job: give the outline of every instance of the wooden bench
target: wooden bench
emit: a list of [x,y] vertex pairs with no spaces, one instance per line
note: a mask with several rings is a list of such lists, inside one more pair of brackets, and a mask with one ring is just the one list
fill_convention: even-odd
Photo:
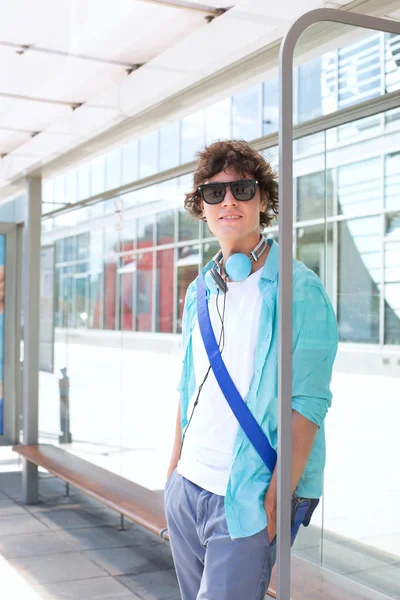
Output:
[[[67,495],[70,484],[121,514],[121,528],[124,528],[123,517],[128,518],[166,540],[169,541],[167,526],[164,510],[164,503],[162,495],[137,484],[52,445],[41,444],[37,445],[16,445],[13,450],[30,462],[40,466],[67,483]],[[372,592],[358,592],[352,582],[328,570],[292,555],[291,581],[292,587],[292,600],[373,600],[377,596]],[[275,569],[266,596],[276,598]]]

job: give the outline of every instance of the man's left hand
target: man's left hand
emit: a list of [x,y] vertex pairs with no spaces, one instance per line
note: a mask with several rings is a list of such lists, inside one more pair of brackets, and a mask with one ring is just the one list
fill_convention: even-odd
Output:
[[267,492],[264,498],[264,507],[266,512],[267,518],[267,536],[269,544],[271,544],[275,537],[277,532],[277,527],[276,523],[277,519],[276,510],[276,497],[271,499],[271,495]]

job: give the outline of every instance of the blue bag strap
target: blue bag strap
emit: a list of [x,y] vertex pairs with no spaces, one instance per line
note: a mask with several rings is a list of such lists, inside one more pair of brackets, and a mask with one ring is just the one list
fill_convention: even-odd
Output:
[[272,474],[275,467],[277,456],[276,452],[270,444],[265,434],[241,396],[229,374],[221,355],[213,330],[208,309],[205,284],[201,274],[198,278],[197,303],[198,321],[201,334],[211,367],[218,383],[229,405],[247,436],[267,466]]

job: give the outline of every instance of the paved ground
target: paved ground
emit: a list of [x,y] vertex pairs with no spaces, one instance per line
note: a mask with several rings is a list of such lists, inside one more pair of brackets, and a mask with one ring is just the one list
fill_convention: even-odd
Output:
[[64,497],[65,485],[53,477],[41,473],[40,485],[41,503],[30,507],[20,505],[21,473],[15,472],[0,473],[0,579],[3,598],[12,598],[20,600],[180,600],[180,596],[169,545],[164,541],[129,522],[125,532],[118,531],[118,515],[85,495],[72,489],[70,498]]
[[[2,449],[0,455],[0,496],[0,587],[9,591],[10,597],[20,600],[181,600],[169,544],[127,520],[125,532],[118,531],[119,518],[116,513],[71,487],[70,497],[65,497],[65,485],[59,480],[43,472],[40,473],[40,504],[33,506],[21,505],[21,476],[18,461],[9,449]],[[396,556],[384,553],[368,546],[325,532],[323,550],[325,566],[356,582],[386,594],[383,598],[400,599],[400,563]],[[321,530],[317,525],[303,530],[296,543],[295,553],[313,562],[321,563]],[[371,594],[366,592],[366,598],[381,598],[379,594]]]

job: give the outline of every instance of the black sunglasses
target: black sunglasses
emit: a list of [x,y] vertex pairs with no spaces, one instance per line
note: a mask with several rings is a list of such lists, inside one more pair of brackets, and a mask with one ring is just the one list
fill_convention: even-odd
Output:
[[218,182],[200,185],[197,189],[196,194],[201,196],[204,201],[208,204],[219,204],[224,200],[227,187],[229,186],[232,194],[235,199],[239,201],[248,201],[254,198],[258,181],[254,179],[249,180],[245,179],[246,180],[240,180],[228,182]]

